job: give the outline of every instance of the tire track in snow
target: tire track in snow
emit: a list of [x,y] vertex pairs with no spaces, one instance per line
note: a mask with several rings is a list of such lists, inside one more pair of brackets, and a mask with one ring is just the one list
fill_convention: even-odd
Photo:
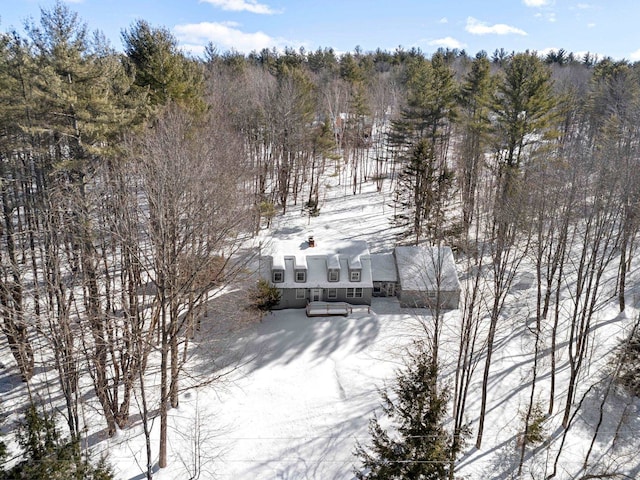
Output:
[[346,392],[342,384],[341,378],[339,373],[338,370],[338,364],[335,359],[331,358],[334,364],[334,370],[335,378],[336,380],[339,393],[339,396],[341,400],[346,401],[347,397]]

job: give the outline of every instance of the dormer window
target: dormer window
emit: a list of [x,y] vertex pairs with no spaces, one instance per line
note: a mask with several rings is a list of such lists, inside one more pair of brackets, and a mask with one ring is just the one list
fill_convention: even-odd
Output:
[[338,282],[339,280],[340,275],[340,271],[337,269],[329,269],[328,272],[328,281],[331,282]]
[[350,270],[350,281],[353,282],[360,282],[361,280],[361,271],[359,270]]
[[295,273],[295,281],[298,283],[302,283],[306,282],[306,270],[296,270]]
[[284,281],[284,271],[282,270],[273,270],[272,273],[272,279],[273,283],[283,283]]

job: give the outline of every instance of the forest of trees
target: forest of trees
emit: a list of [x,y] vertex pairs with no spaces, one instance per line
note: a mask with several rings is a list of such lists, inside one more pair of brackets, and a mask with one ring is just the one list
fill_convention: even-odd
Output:
[[[640,65],[558,51],[541,58],[534,52],[480,52],[474,56],[458,50],[440,50],[429,57],[417,49],[336,54],[332,49],[222,53],[210,44],[203,58],[186,57],[169,31],[140,20],[122,30],[124,52],[115,51],[99,32],[93,33],[61,2],[21,32],[0,33],[0,322],[5,342],[24,381],[30,383],[45,349],[62,395],[69,439],[79,439],[84,429],[78,403],[91,384],[109,435],[128,426],[134,409],[142,418],[147,441],[147,477],[152,478],[150,417],[160,417],[160,468],[167,466],[167,410],[177,407],[189,347],[211,295],[245,271],[247,240],[289,209],[320,213],[325,175],[335,175],[346,194],[357,195],[368,181],[391,195],[400,242],[454,245],[464,280],[456,379],[445,396],[435,380],[429,385],[431,398],[449,398],[452,428],[437,455],[454,465],[468,421],[466,406],[471,378],[483,378],[478,426],[472,431],[477,449],[482,447],[485,419],[491,400],[487,390],[495,338],[507,297],[524,263],[534,268],[537,297],[531,301],[535,319],[529,327],[534,364],[528,404],[525,408],[519,470],[523,470],[531,430],[544,414],[562,413],[565,436],[582,404],[593,336],[592,319],[604,300],[615,297],[622,312],[629,301],[625,294],[640,220],[638,213],[640,162]],[[569,383],[557,385],[558,357],[568,359]],[[557,338],[559,323],[569,321],[569,338]],[[600,467],[586,455],[584,471],[593,474]],[[146,402],[150,395],[160,399],[157,413]],[[152,384],[144,380],[151,367],[159,380]],[[33,405],[46,400],[31,388]],[[453,467],[437,470],[453,479]]]

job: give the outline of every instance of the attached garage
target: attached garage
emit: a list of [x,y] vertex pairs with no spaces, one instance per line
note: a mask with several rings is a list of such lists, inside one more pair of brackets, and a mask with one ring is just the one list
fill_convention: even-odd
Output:
[[401,307],[428,308],[457,309],[459,305],[461,287],[457,274],[453,254],[450,247],[425,246],[405,246],[396,248],[394,252],[398,273],[398,296]]

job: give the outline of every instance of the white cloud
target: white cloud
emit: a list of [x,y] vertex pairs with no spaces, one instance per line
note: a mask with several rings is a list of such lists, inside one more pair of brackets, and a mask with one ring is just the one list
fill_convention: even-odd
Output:
[[579,9],[588,9],[593,8],[593,6],[589,4],[585,3],[579,3],[575,6]]
[[448,22],[448,18],[446,17],[444,17],[439,20],[439,23],[443,24],[447,24]]
[[428,45],[432,46],[439,47],[454,49],[461,49],[467,46],[465,44],[449,36],[444,38],[438,39],[428,42]]
[[205,45],[210,42],[224,50],[233,49],[240,52],[248,53],[254,50],[259,51],[264,48],[292,46],[292,42],[288,42],[283,39],[274,38],[260,31],[252,33],[243,32],[237,28],[238,24],[229,22],[203,22],[195,24],[188,24],[176,25],[173,30],[183,49],[196,53]]
[[551,23],[556,22],[557,18],[556,19],[556,15],[554,12],[548,13],[544,13],[538,12],[534,14],[534,18],[541,19],[545,19]]
[[596,23],[588,23],[587,26],[589,28],[594,28],[596,25]]
[[[604,58],[607,56],[600,53],[584,50],[586,51],[580,51],[574,52],[574,57],[579,60],[582,61],[587,53],[592,59],[596,59],[596,60]],[[640,50],[637,51],[640,52]]]
[[637,50],[629,54],[629,57],[631,61],[640,61],[640,49]]
[[277,12],[272,9],[268,5],[259,3],[257,0],[199,0],[208,3],[227,11],[246,11],[257,14],[273,14]]
[[205,52],[205,45],[185,44],[180,44],[179,49],[183,51],[185,54],[189,54],[195,57],[202,57]]
[[504,24],[500,24],[488,25],[484,22],[482,22],[472,17],[468,17],[465,29],[469,33],[477,35],[495,34],[499,35],[516,34],[526,36],[527,34],[525,31],[515,27]]
[[536,52],[539,58],[544,58],[550,53],[554,53],[558,51],[559,49],[554,47],[551,47],[540,50],[539,50]]
[[526,6],[531,7],[540,7],[548,5],[551,3],[551,0],[523,0],[523,2]]

